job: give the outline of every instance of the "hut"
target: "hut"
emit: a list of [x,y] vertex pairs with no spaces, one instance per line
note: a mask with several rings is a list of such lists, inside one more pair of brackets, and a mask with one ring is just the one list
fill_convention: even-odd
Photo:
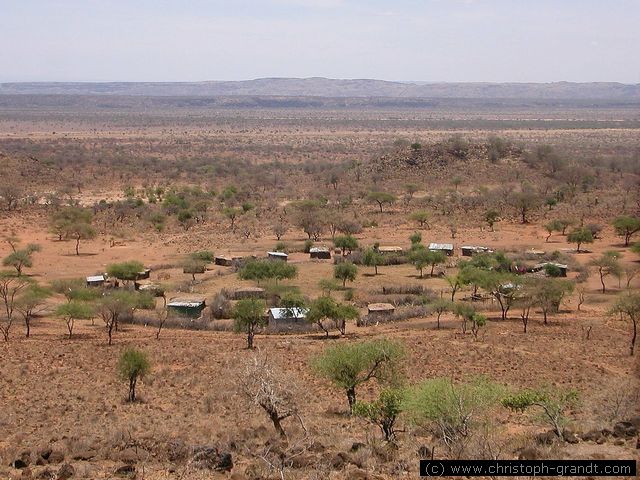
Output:
[[398,246],[379,246],[378,248],[378,252],[382,254],[401,254],[403,251],[402,247]]
[[447,243],[430,243],[428,249],[431,251],[440,251],[444,253],[448,256],[452,256],[454,252],[454,248],[453,244]]
[[164,288],[158,284],[149,282],[134,282],[135,289],[141,292],[148,293],[155,297],[163,297],[165,293]]
[[376,317],[383,317],[388,316],[394,313],[395,309],[394,305],[387,303],[371,303],[373,304],[368,304],[367,308],[369,316]]
[[313,247],[309,249],[310,258],[313,259],[331,259],[331,253],[329,248],[325,247]]
[[268,330],[272,332],[293,332],[308,331],[312,328],[310,326],[306,321],[306,315],[309,309],[303,308],[270,308],[267,313],[268,317]]
[[168,311],[181,316],[193,318],[198,318],[201,316],[202,312],[206,306],[204,298],[172,298],[167,304]]
[[286,253],[282,252],[273,251],[269,251],[268,253],[267,251],[268,259],[274,260],[278,260],[286,262],[288,260],[288,256]]
[[151,270],[150,268],[144,268],[143,270],[136,275],[136,280],[138,280],[149,279]]
[[224,266],[233,266],[236,261],[242,260],[243,257],[239,256],[222,255],[218,255],[214,257],[214,263],[215,265]]
[[232,298],[234,300],[248,299],[251,298],[258,299],[265,298],[266,294],[264,289],[259,287],[241,287],[233,291]]
[[477,254],[482,253],[493,253],[493,250],[489,249],[488,247],[480,246],[462,246],[461,249],[462,256],[465,256],[470,257]]
[[106,280],[106,276],[103,274],[101,275],[87,276],[86,279],[86,286],[89,287],[100,287],[104,286]]
[[549,275],[549,271],[556,271],[559,273],[555,276],[563,277],[567,276],[568,267],[567,265],[554,262],[543,262],[538,264],[531,267],[530,272],[539,272],[543,271]]

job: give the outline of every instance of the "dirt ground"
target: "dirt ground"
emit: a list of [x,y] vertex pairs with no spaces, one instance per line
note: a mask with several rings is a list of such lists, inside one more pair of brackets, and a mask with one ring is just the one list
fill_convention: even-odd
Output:
[[[64,323],[50,314],[53,305],[62,300],[53,298],[49,310],[34,321],[31,338],[24,338],[22,323],[15,324],[10,341],[0,343],[0,478],[30,478],[9,465],[25,451],[33,453],[53,447],[75,468],[75,478],[114,478],[114,470],[133,459],[139,479],[280,478],[275,471],[269,471],[265,458],[278,446],[266,416],[247,405],[238,392],[237,379],[248,357],[245,336],[227,331],[163,330],[158,340],[151,326],[123,325],[114,336],[114,345],[108,347],[101,319],[78,322],[73,339],[67,338]],[[607,278],[608,293],[600,294],[599,278],[593,273],[584,286],[586,299],[579,312],[577,292],[564,301],[560,312],[543,325],[540,311],[532,312],[529,330],[525,335],[517,310],[504,322],[495,303],[482,306],[490,321],[476,342],[470,334],[462,335],[457,318],[445,313],[439,331],[433,316],[365,327],[348,324],[346,336],[324,340],[320,334],[258,335],[255,344],[298,385],[307,434],[301,464],[286,470],[285,478],[417,478],[420,446],[432,446],[429,435],[410,425],[400,438],[398,450],[390,453],[381,444],[377,430],[360,419],[348,417],[344,394],[313,374],[309,361],[328,345],[373,338],[398,339],[407,348],[406,373],[409,383],[438,376],[460,381],[482,374],[511,387],[553,386],[577,389],[582,402],[572,413],[575,428],[580,431],[611,426],[607,418],[617,398],[639,387],[640,356],[628,356],[631,324],[607,313],[612,302],[625,286]],[[137,232],[133,224],[113,247],[107,232],[80,244],[80,256],[75,255],[73,241],[58,241],[48,232],[45,210],[36,208],[6,213],[0,219],[0,236],[13,234],[42,246],[27,274],[43,284],[62,278],[76,278],[103,272],[110,263],[136,259],[153,268],[151,277],[172,285],[167,297],[190,293],[212,298],[218,291],[254,283],[239,280],[230,267],[212,266],[194,282],[176,266],[183,254],[208,248],[217,253],[264,255],[277,241],[268,231],[248,240],[230,234],[225,222],[218,219],[187,232],[176,229],[162,233]],[[522,225],[508,220],[498,223],[493,233],[471,221],[460,227],[454,240],[443,221],[421,231],[424,242],[454,242],[458,258],[460,245],[478,244],[505,251],[544,250],[548,252],[573,248],[560,233],[546,242],[542,224],[554,213],[542,212],[532,224]],[[437,139],[452,132],[413,128],[381,130],[296,130],[291,129],[293,140],[277,130],[254,136],[258,144],[312,144],[315,137],[342,145],[351,143],[356,151],[365,152],[397,136]],[[372,268],[362,267],[352,285],[355,303],[364,314],[367,301],[389,285],[422,285],[445,297],[450,290],[443,278],[419,278],[414,266],[382,266],[374,277]],[[636,129],[529,130],[505,130],[506,136],[534,141],[554,138],[572,148],[585,138],[610,155],[618,142],[628,145],[638,141],[639,133]],[[123,135],[116,128],[59,130],[60,124],[2,119],[0,137],[14,141],[50,136],[52,128],[76,141]],[[409,245],[408,238],[417,228],[395,212],[379,214],[373,207],[366,213],[378,223],[357,235],[360,245]],[[548,455],[555,458],[638,459],[636,438],[601,444],[586,441],[549,448]],[[140,402],[126,403],[126,385],[117,378],[115,368],[119,354],[129,345],[148,351],[154,369],[139,387]],[[233,455],[233,473],[213,473],[172,458],[168,445],[214,445]],[[501,412],[498,424],[510,439],[501,456],[513,459],[546,428],[527,414]],[[313,299],[321,294],[317,281],[333,276],[333,261],[311,261],[305,253],[292,253],[289,261],[299,267],[298,278],[282,283],[299,287],[301,293]],[[608,249],[623,252],[623,264],[638,264],[638,257],[622,247],[610,226],[585,254],[564,253],[582,266]],[[110,184],[81,194],[88,205],[99,199],[121,197],[121,185]],[[293,228],[282,239],[291,247],[300,247],[307,235]],[[59,464],[32,466],[33,478],[44,478],[61,468]],[[162,126],[143,133],[161,142],[170,136]],[[373,382],[360,391],[362,399],[371,399],[379,392]],[[287,419],[293,440],[302,436],[301,428]],[[230,143],[247,138],[246,133],[225,137]],[[9,254],[9,245],[0,242],[0,258]],[[632,289],[640,289],[640,275],[629,284]],[[351,450],[358,441],[367,446],[358,453]],[[486,136],[486,131],[468,130],[469,135]],[[639,404],[627,414],[638,416]],[[319,242],[331,246],[330,237]],[[341,300],[343,291],[332,295]]]

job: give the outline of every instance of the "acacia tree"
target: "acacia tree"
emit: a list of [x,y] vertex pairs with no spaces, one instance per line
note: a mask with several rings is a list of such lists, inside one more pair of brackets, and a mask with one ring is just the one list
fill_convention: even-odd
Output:
[[485,222],[487,223],[489,227],[491,232],[493,232],[495,223],[499,220],[500,215],[498,211],[493,209],[490,209],[485,212],[484,217]]
[[618,253],[614,251],[606,251],[599,257],[590,261],[589,264],[597,269],[599,275],[602,288],[601,290],[603,294],[606,292],[606,288],[604,278],[608,276],[613,276],[619,279],[622,275],[622,267],[620,264],[618,257]]
[[452,311],[454,305],[453,301],[449,301],[444,299],[437,300],[430,306],[432,311],[436,314],[437,325],[437,329],[440,329],[441,326],[440,322],[442,314],[446,312]]
[[336,386],[344,390],[346,394],[350,412],[353,413],[357,398],[357,387],[373,379],[383,385],[392,385],[400,381],[400,370],[401,362],[405,355],[403,346],[399,343],[386,339],[382,339],[327,347],[323,353],[315,357],[312,361],[312,367],[317,374],[328,379]]
[[594,240],[593,233],[589,228],[585,227],[581,227],[573,230],[567,235],[567,241],[570,243],[577,243],[576,253],[581,253],[581,245],[585,243],[593,243]]
[[253,349],[254,345],[254,337],[258,328],[267,324],[267,320],[265,315],[266,305],[264,301],[259,299],[243,299],[238,301],[232,312],[232,317],[234,320],[234,330],[237,332],[246,332],[247,336],[247,349]]
[[95,313],[92,306],[86,303],[72,300],[70,302],[59,305],[54,313],[65,321],[69,335],[69,338],[72,338],[75,320],[86,319],[92,319]]
[[562,301],[566,295],[573,291],[574,285],[571,281],[554,278],[545,278],[536,280],[531,283],[531,293],[533,305],[539,307],[543,314],[543,322],[546,326],[547,322],[549,312],[557,312]]
[[413,212],[409,215],[409,220],[417,222],[420,228],[424,228],[426,224],[429,229],[429,225],[430,213],[425,210],[420,210]]
[[146,353],[134,348],[128,348],[123,351],[118,362],[117,369],[119,376],[124,380],[128,382],[128,401],[133,403],[136,399],[136,388],[138,380],[147,375],[151,370],[151,365]]
[[359,401],[355,403],[353,410],[354,415],[364,418],[370,423],[379,427],[381,430],[385,441],[390,442],[394,440],[399,431],[396,427],[396,423],[399,416],[403,412],[404,391],[396,388],[386,388],[381,391],[377,399],[372,402],[363,402]]
[[8,256],[4,258],[2,264],[6,266],[15,268],[19,276],[22,275],[23,268],[29,268],[33,266],[33,253],[40,251],[41,249],[40,245],[32,243],[28,244],[25,248],[17,248],[17,244],[13,238],[6,239],[13,250]]
[[617,235],[623,237],[624,241],[624,247],[629,246],[631,237],[636,233],[640,232],[640,218],[636,217],[626,216],[619,216],[614,219],[612,223]]
[[374,267],[374,274],[378,276],[378,266],[383,265],[385,260],[383,255],[378,251],[372,248],[368,248],[363,252],[362,261],[363,265],[370,267]]
[[340,248],[342,252],[343,257],[347,254],[345,253],[351,254],[353,250],[358,249],[358,242],[356,238],[351,235],[343,235],[335,237],[333,242],[336,248]]
[[521,223],[525,224],[528,223],[528,214],[540,204],[540,197],[530,185],[523,185],[521,191],[512,193],[511,200],[512,204],[519,214],[521,218]]
[[16,302],[15,308],[23,317],[25,324],[27,338],[30,336],[31,322],[34,317],[45,309],[45,300],[51,295],[51,291],[33,282],[25,289],[21,293]]
[[136,292],[122,290],[118,290],[110,293],[99,300],[97,304],[97,310],[105,325],[108,337],[108,345],[112,345],[112,337],[114,329],[117,330],[118,323],[123,317],[133,314],[134,310],[138,308],[149,307],[149,296],[144,296]]
[[383,206],[386,204],[391,204],[396,201],[396,197],[392,194],[386,192],[374,191],[368,194],[367,197],[368,200],[373,203],[377,203],[379,207],[380,213],[383,213]]
[[341,280],[343,288],[347,287],[346,286],[346,282],[349,281],[353,282],[356,278],[358,269],[356,265],[352,263],[348,262],[343,262],[334,266],[334,278]]
[[632,325],[632,334],[630,344],[630,355],[634,355],[635,344],[637,337],[638,322],[640,321],[640,293],[635,293],[633,294],[625,295],[619,298],[613,306],[610,312],[621,316],[626,316]]
[[79,256],[79,245],[80,241],[95,238],[96,232],[92,225],[93,215],[90,209],[75,207],[68,207],[55,212],[50,219],[50,230],[57,235],[59,240],[66,238],[72,238],[76,240],[75,252]]
[[3,318],[0,319],[0,330],[5,341],[9,341],[10,330],[14,321],[14,316],[18,303],[19,295],[33,283],[28,277],[18,275],[11,271],[0,271],[0,298],[3,302],[4,312]]
[[558,220],[553,220],[549,222],[548,222],[544,227],[548,234],[544,242],[548,242],[554,231],[555,232],[561,232],[563,229],[563,224]]
[[337,302],[329,296],[323,296],[310,303],[306,316],[307,322],[318,325],[325,333],[325,337],[328,338],[329,331],[324,322],[328,320],[331,321],[343,336],[346,332],[346,320],[353,320],[359,317],[358,310],[353,306],[342,304]]

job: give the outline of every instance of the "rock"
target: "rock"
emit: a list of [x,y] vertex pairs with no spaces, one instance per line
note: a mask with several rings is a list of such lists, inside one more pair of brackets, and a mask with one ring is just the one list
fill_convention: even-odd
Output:
[[422,459],[430,459],[432,454],[432,450],[427,446],[421,446],[420,448],[419,446],[417,453],[419,458]]
[[618,438],[612,443],[616,446],[622,446],[626,444],[625,440]]
[[135,466],[128,464],[123,464],[118,467],[114,470],[114,474],[120,476],[130,476],[135,475],[136,470]]
[[630,438],[635,437],[638,433],[638,428],[631,422],[622,421],[616,423],[613,428],[613,436],[617,438]]
[[25,479],[25,480],[34,478],[33,477],[32,470],[28,467],[26,467],[26,468],[22,470],[21,479]]
[[312,454],[307,454],[303,455],[299,455],[295,457],[291,460],[291,468],[299,469],[300,468],[304,468],[317,465],[319,461],[318,457]]
[[59,480],[66,480],[70,478],[75,474],[75,470],[73,466],[68,463],[66,463],[62,465],[62,466],[58,471],[56,479]]
[[536,441],[538,444],[545,445],[551,445],[557,442],[558,441],[558,437],[554,431],[550,430],[549,431],[542,433],[538,434],[536,437]]
[[601,430],[595,429],[593,429],[586,432],[581,435],[581,439],[584,441],[589,441],[596,442],[599,438],[603,438],[604,437]]
[[83,461],[87,461],[92,459],[96,457],[96,452],[93,450],[88,450],[80,451],[72,456],[73,461],[74,460]]
[[534,446],[529,446],[531,447],[526,447],[522,449],[518,455],[518,460],[538,460],[542,458],[542,453],[539,448]]
[[573,431],[569,430],[564,430],[563,435],[563,440],[568,443],[571,444],[575,444],[579,443],[579,439],[577,435]]
[[141,448],[127,448],[119,453],[118,459],[124,463],[129,464],[134,464],[138,462],[146,459],[149,457],[149,453],[145,450]]
[[181,439],[176,439],[169,442],[167,446],[167,457],[170,462],[177,462],[186,460],[189,456],[190,452],[189,446]]
[[354,442],[351,447],[350,450],[352,452],[356,452],[367,445],[361,442]]
[[12,466],[16,469],[23,469],[27,467],[29,465],[22,459],[20,458],[13,461]]
[[37,455],[41,458],[45,460],[48,460],[50,457],[53,451],[52,448],[48,447],[44,447],[46,448],[40,449],[37,453]]
[[45,469],[38,473],[36,477],[37,479],[46,480],[51,480],[56,478],[56,474],[49,468],[45,468]]
[[351,463],[351,459],[347,453],[343,452],[339,452],[331,458],[330,463],[333,469],[338,470],[343,469],[346,464]]
[[231,471],[233,467],[232,455],[228,453],[221,453],[216,447],[204,446],[194,447],[193,464],[196,468],[215,470],[221,472]]
[[46,459],[50,464],[55,464],[60,463],[64,461],[65,457],[64,453],[60,450],[52,449],[52,450],[49,455]]

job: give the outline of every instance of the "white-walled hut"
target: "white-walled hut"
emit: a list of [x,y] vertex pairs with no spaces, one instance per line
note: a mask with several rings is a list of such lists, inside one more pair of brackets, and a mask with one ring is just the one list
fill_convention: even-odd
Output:
[[294,332],[307,331],[311,330],[311,326],[306,322],[306,316],[308,312],[308,308],[295,308],[270,308],[267,313],[268,319],[268,330],[272,332]]
[[271,251],[267,252],[268,259],[275,260],[285,261],[285,263],[288,259],[288,254],[281,252],[274,251]]
[[313,259],[331,259],[331,252],[329,248],[325,247],[313,247],[309,249],[310,258]]
[[447,243],[430,243],[428,249],[431,251],[440,251],[444,253],[448,256],[453,256],[454,252],[454,248],[453,244]]
[[465,256],[470,257],[477,254],[486,253],[493,253],[493,250],[487,247],[483,246],[462,246],[461,249],[462,256]]
[[89,276],[86,277],[86,286],[91,287],[100,287],[104,286],[106,279],[106,275],[102,274],[101,275],[97,275]]

